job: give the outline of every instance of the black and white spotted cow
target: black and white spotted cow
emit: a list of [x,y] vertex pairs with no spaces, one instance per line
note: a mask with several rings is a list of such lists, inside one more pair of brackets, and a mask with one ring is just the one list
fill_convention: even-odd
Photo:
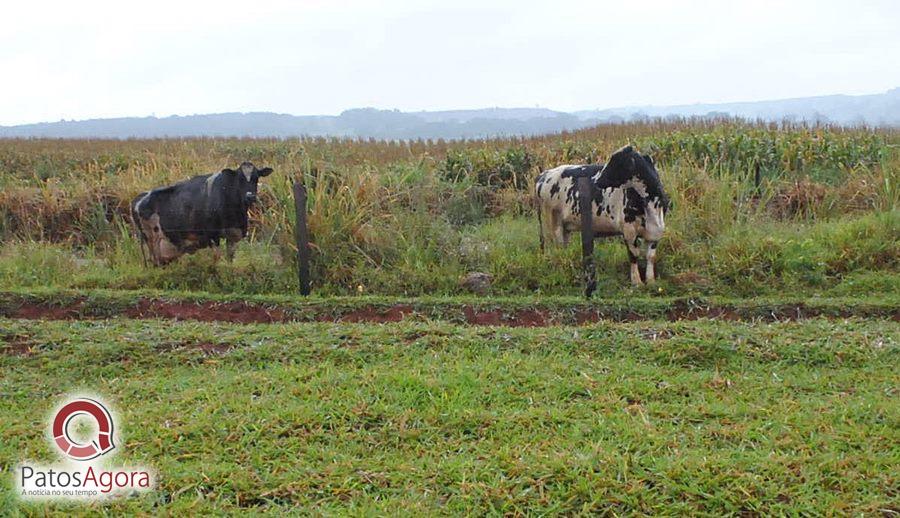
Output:
[[273,170],[268,167],[257,169],[251,162],[243,162],[237,170],[226,169],[214,174],[197,176],[170,186],[158,188],[140,194],[132,201],[131,208],[132,217],[140,238],[142,254],[146,245],[153,265],[164,265],[187,253],[191,253],[205,247],[218,247],[222,238],[226,240],[226,253],[229,260],[233,258],[234,250],[238,242],[246,236],[248,227],[248,209],[256,201],[259,178],[269,175]]
[[564,246],[568,244],[571,232],[580,232],[581,224],[577,178],[584,175],[590,176],[594,185],[593,213],[592,224],[596,237],[623,236],[629,254],[632,284],[642,284],[638,263],[642,241],[646,243],[646,283],[655,281],[655,266],[657,246],[665,231],[665,215],[670,205],[651,156],[637,153],[630,145],[613,153],[606,165],[563,165],[543,172],[536,178],[535,195],[541,229],[542,246],[547,235],[556,243]]

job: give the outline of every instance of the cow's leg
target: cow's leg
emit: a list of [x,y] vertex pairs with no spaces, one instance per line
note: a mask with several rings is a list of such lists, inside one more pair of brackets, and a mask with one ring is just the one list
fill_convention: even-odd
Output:
[[568,245],[568,236],[564,228],[564,224],[562,218],[561,210],[551,210],[550,215],[550,224],[554,243],[558,245]]
[[214,262],[217,263],[221,260],[222,254],[220,243],[218,239],[215,239],[211,241],[210,248],[211,246],[212,250]]
[[151,260],[154,266],[158,267],[164,265],[164,260],[162,252],[163,247],[161,243],[164,237],[159,224],[159,218],[158,214],[152,214],[149,218],[141,219],[140,223],[143,236],[146,236],[144,240],[146,244]]
[[238,243],[243,237],[243,232],[237,228],[229,228],[224,231],[226,242],[226,257],[229,262],[232,262],[234,257],[236,247]]
[[161,236],[158,242],[159,264],[164,265],[169,263],[179,258],[184,253],[176,246],[160,231]]
[[155,226],[158,242],[158,247],[159,259],[161,264],[167,264],[177,259],[183,254],[183,250],[174,244],[165,234],[165,233],[159,225]]
[[658,243],[657,241],[649,241],[648,243],[646,255],[646,282],[650,284],[655,282],[655,266]]
[[638,286],[642,284],[638,262],[638,258],[641,251],[639,238],[635,229],[631,225],[626,225],[623,229],[623,236],[628,252],[630,264],[630,276],[632,285]]

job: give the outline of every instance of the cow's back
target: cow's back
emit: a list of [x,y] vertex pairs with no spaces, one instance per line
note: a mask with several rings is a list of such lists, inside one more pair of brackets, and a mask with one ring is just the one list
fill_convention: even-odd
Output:
[[535,194],[541,205],[550,210],[563,210],[567,205],[570,210],[574,209],[573,202],[577,204],[577,190],[573,177],[564,173],[577,169],[580,165],[566,164],[544,171],[535,180]]

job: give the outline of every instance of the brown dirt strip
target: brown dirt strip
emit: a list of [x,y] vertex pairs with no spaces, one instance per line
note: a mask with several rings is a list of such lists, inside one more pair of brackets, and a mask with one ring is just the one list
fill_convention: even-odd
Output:
[[[199,351],[205,356],[217,356],[231,351],[235,346],[231,344],[216,343],[203,341],[186,341],[178,343],[164,343],[157,346],[158,350],[167,352],[181,350],[194,350]],[[17,335],[6,335],[0,334],[0,356],[17,356],[26,357],[31,356],[37,352],[34,348],[37,344],[34,343],[29,336]]]
[[819,317],[842,318],[854,317],[885,318],[900,322],[900,308],[848,309],[825,308],[794,304],[760,306],[698,305],[677,299],[668,306],[642,313],[633,309],[574,306],[570,311],[563,308],[530,308],[490,309],[464,304],[449,304],[445,307],[416,308],[409,304],[403,304],[346,308],[308,307],[304,309],[285,306],[253,304],[244,302],[186,301],[146,298],[122,307],[97,309],[83,299],[62,304],[22,301],[0,308],[0,316],[19,319],[46,320],[87,320],[121,316],[136,319],[163,319],[242,323],[317,322],[390,323],[406,319],[427,320],[441,320],[477,326],[541,327],[556,325],[583,325],[603,321],[635,321],[653,319],[678,320],[715,319],[733,321],[783,321]]

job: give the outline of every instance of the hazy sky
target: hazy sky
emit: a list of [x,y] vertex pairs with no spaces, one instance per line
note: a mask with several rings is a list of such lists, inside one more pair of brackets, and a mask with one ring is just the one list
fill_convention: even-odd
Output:
[[295,114],[336,114],[345,109],[366,106],[407,110],[531,106],[570,110],[633,105],[755,100],[839,93],[878,93],[900,85],[900,0],[732,1],[693,2],[654,0],[511,2],[452,0],[441,2],[396,0],[382,1],[299,0],[295,1],[69,1],[57,3],[8,1],[3,5],[4,29],[0,34],[0,65],[7,78],[0,83],[0,125],[100,117],[186,114],[237,111],[271,111]]

